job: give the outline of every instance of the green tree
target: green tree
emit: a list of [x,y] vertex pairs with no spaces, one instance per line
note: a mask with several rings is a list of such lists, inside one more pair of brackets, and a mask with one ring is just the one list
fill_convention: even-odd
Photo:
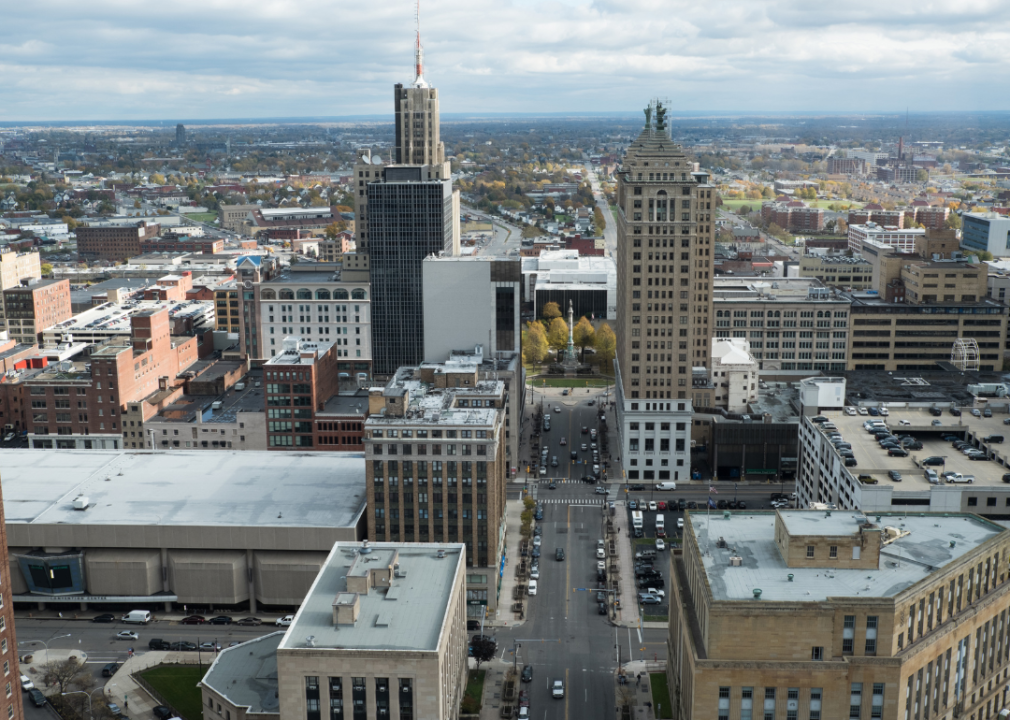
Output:
[[945,224],[948,229],[960,229],[962,224],[960,216],[956,213],[952,212],[948,217]]
[[980,261],[988,262],[993,260],[993,255],[988,251],[978,251],[977,255]]
[[595,336],[594,347],[598,355],[603,362],[605,366],[613,359],[616,351],[616,337],[608,323],[604,322],[596,329]]
[[579,347],[584,357],[584,352],[585,348],[594,344],[595,338],[595,330],[589,320],[584,316],[580,318],[573,331],[573,340],[575,345]]
[[548,347],[548,340],[542,324],[538,322],[530,322],[523,338],[523,351],[524,359],[528,364],[539,365],[547,357]]
[[78,227],[78,222],[72,216],[66,215],[61,218],[62,222],[66,223],[69,231],[73,231]]
[[41,274],[44,276],[49,276],[53,273],[53,268],[52,264],[46,263],[41,264]]
[[560,318],[562,314],[557,302],[548,302],[543,308],[543,318],[548,321],[548,323],[552,322],[555,318]]
[[567,323],[560,317],[556,317],[551,321],[549,330],[547,335],[550,346],[558,352],[567,347],[569,330]]

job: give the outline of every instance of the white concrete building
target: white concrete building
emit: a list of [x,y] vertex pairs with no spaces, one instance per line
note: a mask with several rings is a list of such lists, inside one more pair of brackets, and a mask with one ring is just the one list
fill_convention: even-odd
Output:
[[848,246],[853,252],[863,254],[864,241],[886,247],[898,252],[907,253],[914,253],[916,239],[924,236],[926,232],[925,228],[909,229],[904,229],[882,226],[872,222],[861,225],[850,225],[848,231]]
[[539,257],[524,258],[522,267],[524,300],[534,302],[536,316],[541,317],[543,306],[550,302],[556,302],[566,312],[571,299],[575,313],[575,319],[583,316],[609,320],[616,319],[617,307],[617,269],[613,258],[604,256],[583,256],[576,250],[543,251]]
[[1010,257],[1010,217],[993,212],[974,212],[962,214],[962,248],[968,251],[988,251],[995,257]]
[[713,338],[711,355],[712,361],[712,383],[716,387],[714,395],[715,406],[724,408],[733,413],[747,413],[749,404],[757,400],[758,390],[758,362],[751,356],[748,340],[739,338]]

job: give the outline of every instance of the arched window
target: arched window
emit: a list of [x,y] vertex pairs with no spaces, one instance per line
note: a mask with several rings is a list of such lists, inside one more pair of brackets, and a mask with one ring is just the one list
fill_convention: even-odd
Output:
[[276,294],[274,290],[270,289],[266,289],[261,291],[261,299],[266,300],[272,300],[276,299]]
[[366,299],[367,295],[366,291],[363,289],[354,289],[351,293],[351,298],[357,300],[362,300]]
[[285,300],[286,299],[294,299],[294,293],[291,289],[285,288],[279,289],[279,299]]
[[317,289],[315,293],[315,298],[318,300],[331,300],[331,294],[329,290],[325,289]]
[[312,300],[312,290],[302,288],[302,289],[297,290],[297,299],[302,300]]
[[347,289],[335,289],[333,292],[333,300],[345,300],[349,299],[349,295]]

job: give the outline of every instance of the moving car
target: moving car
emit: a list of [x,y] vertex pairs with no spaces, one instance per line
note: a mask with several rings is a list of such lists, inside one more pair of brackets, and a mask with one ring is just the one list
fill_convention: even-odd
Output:
[[564,561],[565,557],[564,549],[559,547],[556,550],[555,556],[557,561]]
[[292,615],[286,615],[274,621],[276,626],[290,626],[293,622],[294,616]]
[[227,616],[218,616],[209,620],[208,623],[213,624],[232,624],[233,622],[232,618]]
[[159,720],[166,720],[172,717],[174,713],[171,709],[166,706],[159,705],[152,708],[152,714]]
[[112,677],[116,672],[119,668],[118,663],[113,662],[107,664],[103,666],[102,673],[102,677]]
[[558,679],[553,682],[552,691],[552,696],[556,699],[564,698],[564,681],[559,679]]
[[657,538],[655,544],[657,551],[665,550],[665,541],[661,538]]
[[182,624],[202,624],[206,622],[206,618],[204,616],[194,615],[184,617],[181,621]]
[[262,620],[258,618],[254,617],[247,617],[237,621],[236,622],[237,625],[250,626],[257,626],[262,624]]
[[521,681],[527,683],[532,681],[533,675],[533,671],[532,666],[527,664],[528,665],[524,665],[521,676]]
[[923,465],[944,465],[945,463],[944,458],[937,456],[931,456],[922,460],[921,463]]
[[139,636],[136,632],[123,630],[116,634],[116,638],[120,640],[138,640]]
[[115,615],[109,614],[103,614],[93,618],[92,622],[101,623],[111,623],[116,621]]

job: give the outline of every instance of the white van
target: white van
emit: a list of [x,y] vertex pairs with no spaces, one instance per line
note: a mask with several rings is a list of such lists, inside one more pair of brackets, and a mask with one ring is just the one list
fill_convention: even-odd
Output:
[[676,490],[676,482],[661,482],[656,485],[656,490],[667,491],[672,491]]
[[134,610],[121,617],[121,622],[128,623],[146,624],[150,622],[152,617],[150,612],[143,610]]

